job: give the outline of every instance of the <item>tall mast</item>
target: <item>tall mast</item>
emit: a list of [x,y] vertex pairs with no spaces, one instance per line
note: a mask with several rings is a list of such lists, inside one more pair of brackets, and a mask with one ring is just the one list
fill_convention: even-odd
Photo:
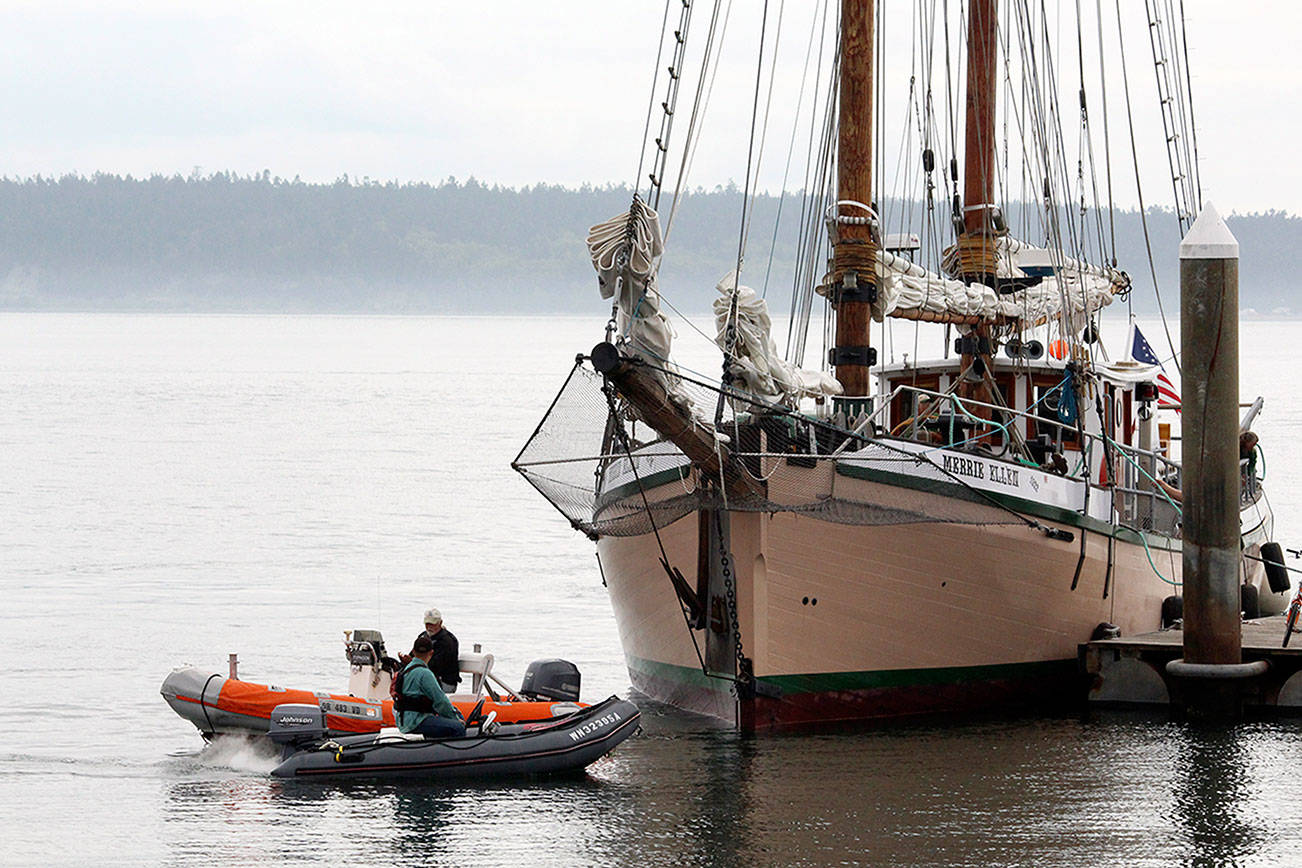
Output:
[[[980,283],[998,290],[994,193],[995,145],[995,101],[997,50],[997,0],[969,0],[965,149],[964,195],[961,232],[957,240],[957,258],[956,277],[970,283]],[[966,372],[959,384],[959,394],[963,397],[979,397],[992,403],[997,402],[987,375],[994,349],[989,324],[979,323],[956,340],[962,370]],[[989,416],[985,411],[979,411],[978,416]]]
[[847,398],[865,398],[870,392],[870,368],[875,362],[876,351],[870,347],[871,303],[876,299],[875,259],[876,248],[867,211],[845,202],[872,205],[873,56],[875,3],[871,0],[841,0],[840,93],[838,155],[838,193],[836,238],[833,250],[832,296],[836,312],[836,345],[828,354]]
[[995,190],[995,157],[997,61],[997,0],[970,0],[968,31],[963,232],[959,242],[961,278],[968,280],[977,280],[995,288],[996,254],[994,242]]

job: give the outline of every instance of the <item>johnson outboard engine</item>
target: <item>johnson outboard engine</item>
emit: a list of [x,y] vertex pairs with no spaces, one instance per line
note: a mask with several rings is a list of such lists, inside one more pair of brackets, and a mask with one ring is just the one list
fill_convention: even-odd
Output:
[[346,644],[346,655],[353,666],[379,666],[386,655],[385,645],[380,631],[358,629],[351,631],[351,637]]
[[287,757],[310,744],[324,740],[328,734],[324,714],[319,705],[288,703],[276,706],[272,711],[268,733],[273,742],[283,747],[283,759]]
[[569,661],[554,658],[535,661],[528,665],[519,694],[529,699],[536,701],[550,700],[557,701],[577,702],[579,698],[581,677],[578,668]]

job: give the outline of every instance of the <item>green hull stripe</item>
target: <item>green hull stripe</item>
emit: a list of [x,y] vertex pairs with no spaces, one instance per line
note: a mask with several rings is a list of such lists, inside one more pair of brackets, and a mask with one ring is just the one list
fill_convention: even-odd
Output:
[[[1182,542],[1162,535],[1139,532],[1129,528],[1111,524],[1075,511],[1007,494],[982,490],[989,499],[1016,512],[1079,528],[1105,536],[1115,536],[1118,540],[1142,546],[1146,539],[1150,550],[1182,552]],[[990,503],[985,498],[960,484],[917,477],[837,462],[835,470],[839,475],[961,499],[977,503]],[[648,474],[640,480],[642,489],[646,491],[687,478],[691,469],[689,464]],[[595,511],[599,513],[605,506],[638,492],[639,482],[634,480],[603,493]]]
[[626,662],[629,668],[659,680],[669,681],[680,685],[723,692],[729,692],[732,682],[730,676],[718,677],[707,676],[699,668],[687,667],[650,660],[626,653]]
[[[923,686],[951,685],[1061,677],[1064,671],[1074,671],[1077,661],[1072,659],[961,667],[815,673],[771,676],[760,676],[759,681],[779,688],[784,695]],[[728,679],[706,677],[699,669],[652,661],[627,654],[628,666],[650,677],[690,686],[727,692],[732,684]]]
[[[1181,542],[1158,534],[1144,534],[1126,527],[1117,526],[1075,511],[1011,495],[980,489],[991,500],[1017,512],[1076,527],[1106,536],[1111,535],[1122,541],[1143,545],[1146,538],[1150,549],[1169,551],[1181,551]],[[985,497],[960,484],[899,474],[877,469],[838,463],[835,471],[840,475],[962,499],[977,503],[988,502]]]
[[[601,494],[600,503],[604,505],[622,499],[639,491],[639,485],[642,490],[649,491],[660,486],[685,479],[690,475],[691,465],[685,464],[650,474],[632,482],[623,484]],[[603,507],[599,505],[597,512]]]

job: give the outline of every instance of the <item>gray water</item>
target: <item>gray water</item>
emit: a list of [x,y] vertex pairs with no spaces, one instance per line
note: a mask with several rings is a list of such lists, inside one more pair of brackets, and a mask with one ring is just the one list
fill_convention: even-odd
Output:
[[[210,746],[163,704],[157,689],[171,667],[186,662],[223,672],[232,651],[247,679],[337,691],[346,681],[343,630],[380,627],[394,648],[411,642],[426,606],[437,605],[464,646],[481,642],[512,681],[537,657],[561,655],[580,666],[587,700],[629,691],[618,640],[591,546],[508,468],[574,360],[599,337],[600,322],[590,319],[0,315],[0,633],[7,645],[0,673],[0,862],[7,864],[264,863],[609,865],[1302,865],[1302,723],[1262,721],[1212,731],[1172,723],[1160,716],[958,721],[853,735],[741,739],[696,717],[644,702],[644,731],[578,780],[454,787],[273,782],[271,758],[243,746]],[[1302,420],[1291,382],[1302,361],[1298,324],[1255,322],[1243,326],[1243,394],[1268,399],[1259,423],[1280,542],[1298,547],[1302,460],[1293,444]],[[706,343],[688,329],[679,344],[690,365],[714,369]]]

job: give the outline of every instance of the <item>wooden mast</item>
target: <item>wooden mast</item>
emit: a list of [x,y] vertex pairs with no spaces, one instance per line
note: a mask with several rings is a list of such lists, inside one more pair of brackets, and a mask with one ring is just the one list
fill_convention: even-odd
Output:
[[[964,235],[989,237],[993,234],[995,150],[995,95],[997,79],[997,0],[970,0],[966,106],[964,202]],[[993,270],[993,246],[990,261]]]
[[[833,250],[832,296],[836,313],[836,344],[828,355],[847,398],[863,398],[870,394],[870,368],[875,362],[875,352],[870,346],[871,304],[876,299],[875,244],[868,222],[849,222],[840,218],[863,219],[869,215],[861,208],[837,204],[836,241]],[[872,92],[875,2],[871,0],[841,0],[840,98],[838,150],[838,200],[872,205]]]
[[[964,194],[962,221],[963,230],[957,241],[958,277],[966,282],[978,282],[997,289],[997,267],[995,218],[995,142],[997,63],[997,0],[969,0],[966,106]],[[970,371],[973,378],[960,385],[960,395],[971,396],[984,391],[986,400],[994,402],[984,381],[994,349],[988,324],[980,323],[958,339],[962,368]]]

